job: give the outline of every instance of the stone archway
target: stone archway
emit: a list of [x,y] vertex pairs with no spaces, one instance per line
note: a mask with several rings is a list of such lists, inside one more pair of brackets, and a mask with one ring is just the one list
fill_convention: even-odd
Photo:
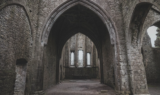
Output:
[[117,33],[116,28],[111,18],[108,13],[104,12],[103,9],[102,9],[94,3],[90,1],[82,0],[78,1],[76,0],[70,0],[72,1],[68,1],[63,4],[59,6],[59,8],[54,11],[53,12],[50,16],[45,24],[45,26],[44,26],[42,35],[41,39],[42,45],[45,44],[47,44],[48,39],[50,31],[55,22],[61,14],[62,14],[67,10],[72,7],[79,4],[80,5],[82,5],[96,13],[106,26],[109,30],[110,37],[112,45],[113,44],[115,44],[117,39],[117,35],[116,35]]
[[128,56],[127,54],[128,60],[129,71],[130,85],[131,86],[130,89],[132,94],[135,95],[143,94],[147,95],[149,94],[148,89],[147,83],[146,76],[145,68],[142,59],[143,59],[141,49],[141,38],[143,33],[142,32],[143,24],[147,16],[147,15],[153,4],[148,2],[144,2],[142,3],[138,3],[135,8],[132,14],[131,22],[130,22],[129,26],[129,30],[127,30],[128,32],[126,34],[127,47],[128,51],[127,50]]
[[[150,92],[150,94],[156,95],[156,93],[159,93],[160,83],[159,85],[160,81],[159,81],[160,79],[159,74],[160,76],[160,69],[159,71],[160,66],[159,63],[160,61],[158,57],[160,53],[159,42],[159,33],[158,31],[155,35],[155,37],[151,36],[152,31],[154,35],[154,31],[155,33],[156,31],[156,25],[158,29],[159,23],[158,25],[159,21],[155,21],[157,22],[152,24],[148,24],[152,26],[153,27],[149,27],[148,30],[147,32],[147,30],[143,32],[146,32],[143,38],[141,39],[143,39],[142,44],[142,48],[143,62],[145,66],[146,76],[147,83],[149,92]],[[153,29],[155,28],[155,30],[153,30],[151,31],[150,29],[154,28]],[[151,41],[155,38],[155,42]]]
[[[65,42],[64,37],[66,37],[66,39],[70,38],[71,36],[72,35],[79,31],[83,31],[81,32],[86,35],[92,39],[97,46],[99,50],[99,57],[101,58],[100,63],[103,65],[100,67],[104,68],[103,63],[105,64],[109,63],[108,69],[104,69],[106,73],[107,72],[111,72],[107,74],[101,73],[103,78],[102,78],[101,82],[104,83],[114,86],[118,91],[120,87],[120,84],[118,87],[118,78],[115,78],[115,80],[108,78],[113,75],[116,77],[120,76],[119,71],[118,71],[115,63],[116,63],[118,59],[116,59],[118,55],[117,48],[117,37],[114,26],[111,22],[112,22],[106,14],[98,7],[94,5],[93,5],[88,1],[83,0],[79,1],[73,1],[75,0],[66,3],[58,9],[57,8],[57,12],[54,12],[52,16],[49,19],[44,30],[42,37],[42,45],[44,45],[44,64],[48,62],[48,63],[52,62],[56,64],[54,66],[52,63],[51,67],[56,67],[56,71],[52,71],[54,72],[54,77],[56,74],[56,80],[55,80],[50,83],[48,83],[44,82],[45,87],[42,88],[46,89],[50,86],[45,84],[50,84],[50,85],[55,82],[59,83],[59,65],[60,55],[62,50],[61,50],[64,44],[61,44]],[[79,14],[77,13],[81,11],[74,11],[80,9],[85,15],[85,11],[87,10],[86,14],[91,17],[89,20],[84,18],[80,18],[79,21],[74,14]],[[49,72],[44,69],[45,75],[44,80],[48,81],[49,82],[45,77],[47,77],[47,72],[49,75]],[[50,57],[48,56],[52,54],[53,60],[48,59],[46,59]],[[49,64],[44,67],[44,68],[48,69],[49,68]],[[95,24],[94,20],[97,21],[97,25],[92,25]],[[81,22],[81,23],[75,24],[75,22]],[[109,55],[113,55],[110,58],[109,60]],[[82,23],[83,21],[85,24],[85,27]],[[114,70],[115,73],[110,73]],[[91,16],[87,14],[89,14],[94,14]],[[79,15],[77,16],[84,17],[80,15]],[[66,20],[69,19],[67,23]],[[69,28],[67,27],[72,27],[73,28]],[[111,71],[110,67],[111,68],[113,69]],[[73,16],[72,18],[69,16]],[[74,31],[74,30],[78,30],[78,31]],[[108,54],[106,53],[104,52],[108,52]],[[70,14],[67,13],[72,13]],[[93,22],[92,24],[90,23]]]

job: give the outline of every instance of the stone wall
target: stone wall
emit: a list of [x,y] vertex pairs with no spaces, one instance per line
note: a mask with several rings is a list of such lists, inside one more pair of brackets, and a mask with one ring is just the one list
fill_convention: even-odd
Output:
[[[30,26],[25,10],[21,7],[17,5],[10,5],[12,6],[8,6],[0,10],[0,30],[1,28],[0,34],[1,32],[0,41],[1,41],[0,48],[1,51],[0,52],[1,59],[0,60],[0,84],[1,88],[0,93],[2,95],[13,95],[14,89],[15,85],[16,86],[20,84],[15,84],[15,79],[16,73],[15,69],[16,65],[16,60],[22,58],[29,60],[31,47],[32,38],[31,35],[31,30]],[[25,85],[25,81],[24,83],[21,85]],[[23,93],[25,92],[23,91],[22,91]]]
[[102,58],[103,69],[104,83],[112,87],[115,87],[115,83],[114,78],[115,80],[114,71],[114,66],[115,62],[114,58],[115,54],[114,56],[115,52],[114,54],[114,49],[113,45],[110,44],[109,37],[107,36],[110,36],[106,34],[104,38],[102,44],[103,44],[102,47],[102,51],[103,49],[102,54],[103,57]]
[[158,64],[155,60],[157,59],[155,57],[158,55],[154,53],[156,52],[153,52],[157,49],[152,48],[151,43],[151,41],[149,35],[148,36],[147,31],[143,39],[142,51],[144,66],[145,66],[147,81],[149,83],[153,83],[158,81],[159,79],[158,71],[156,70],[159,70],[155,67],[157,67],[156,64]]
[[160,53],[160,32],[159,28],[160,26],[158,26],[158,31],[157,29],[158,34],[157,32],[157,38],[155,42],[155,44],[156,48],[153,48],[154,58],[155,64],[155,68],[157,71],[157,80],[154,82],[160,82],[160,68],[159,70],[160,66],[160,63],[159,65],[160,61],[160,57],[159,59]]
[[91,67],[89,68],[65,68],[65,79],[97,79],[99,72],[99,68],[97,67]]
[[158,79],[153,82],[153,80],[151,83],[160,83],[160,68],[159,70],[160,66],[160,63],[159,65],[160,61],[160,57],[159,59],[160,53],[160,48],[153,48],[154,58],[156,64],[155,65],[156,68],[154,68],[158,71],[157,72],[156,78],[157,77],[156,79]]
[[43,60],[44,66],[43,72],[44,70],[43,75],[43,89],[47,89],[56,84],[57,82],[57,77],[56,79],[57,75],[57,61],[58,63],[57,52],[56,41],[54,36],[52,32],[49,38],[48,43],[45,47],[44,53],[43,58],[44,56]]

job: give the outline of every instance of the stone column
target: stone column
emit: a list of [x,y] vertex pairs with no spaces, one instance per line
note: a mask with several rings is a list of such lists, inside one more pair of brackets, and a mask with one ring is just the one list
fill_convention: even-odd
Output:
[[130,87],[131,85],[130,89],[131,89],[133,95],[142,95],[143,92],[143,95],[150,95],[148,91],[148,88],[147,84],[146,75],[144,64],[143,64],[141,51],[139,50],[142,50],[137,48],[139,47],[133,46],[135,47],[130,47],[130,49],[128,49],[128,65],[130,80]]

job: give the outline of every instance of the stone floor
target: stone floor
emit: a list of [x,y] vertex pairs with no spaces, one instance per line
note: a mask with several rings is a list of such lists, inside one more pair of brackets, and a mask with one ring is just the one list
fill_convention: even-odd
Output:
[[151,95],[160,95],[160,83],[158,84],[148,84],[149,91]]
[[110,88],[110,87],[100,83],[99,80],[66,80],[62,81],[59,85],[57,85],[54,87],[46,91],[46,95],[115,95],[114,89]]
[[[115,95],[115,93],[114,89],[113,89],[110,87],[106,85],[102,84],[100,84],[99,80],[66,80],[62,81],[59,85],[57,85],[50,89],[46,91],[46,95]],[[160,84],[148,84],[149,91],[151,95],[160,95]]]

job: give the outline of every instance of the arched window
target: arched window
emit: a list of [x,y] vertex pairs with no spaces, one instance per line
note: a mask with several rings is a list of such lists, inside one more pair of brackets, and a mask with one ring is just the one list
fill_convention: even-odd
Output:
[[152,26],[148,28],[147,31],[148,34],[151,39],[152,48],[153,47],[155,47],[155,40],[157,39],[157,35],[156,37],[158,27],[154,26]]
[[87,65],[90,66],[91,64],[91,54],[89,53],[87,53]]
[[74,52],[71,52],[71,66],[75,65],[74,62]]
[[84,51],[80,50],[78,52],[78,67],[83,67],[83,52]]

